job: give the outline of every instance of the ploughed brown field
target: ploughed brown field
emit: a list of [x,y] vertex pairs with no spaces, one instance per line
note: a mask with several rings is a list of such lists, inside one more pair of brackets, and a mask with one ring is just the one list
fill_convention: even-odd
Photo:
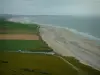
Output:
[[0,34],[0,40],[12,40],[10,39],[15,40],[13,39],[20,40],[39,40],[39,36],[35,34]]

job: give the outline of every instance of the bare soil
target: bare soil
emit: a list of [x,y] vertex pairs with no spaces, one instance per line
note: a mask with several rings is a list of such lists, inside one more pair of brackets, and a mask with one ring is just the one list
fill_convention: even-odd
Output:
[[17,40],[39,40],[39,36],[34,34],[0,34],[0,40],[12,40],[16,39]]

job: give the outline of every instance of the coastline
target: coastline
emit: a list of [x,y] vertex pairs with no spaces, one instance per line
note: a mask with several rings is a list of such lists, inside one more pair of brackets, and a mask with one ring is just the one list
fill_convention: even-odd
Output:
[[87,39],[88,38],[81,38],[81,37],[76,35],[73,33],[72,32],[60,27],[52,26],[40,25],[40,29],[39,31],[42,38],[49,46],[50,47],[55,51],[53,52],[55,52],[63,56],[72,56],[79,60],[80,60],[81,63],[88,65],[98,70],[100,70],[100,66],[99,64],[100,58],[99,60],[100,56],[100,50],[97,46],[96,44],[95,46],[95,41]]
[[[70,56],[74,57],[79,60],[80,60],[81,63],[88,65],[98,70],[100,70],[100,65],[99,68],[97,64],[96,66],[95,63],[91,65],[91,60],[87,61],[90,57],[91,58],[92,55],[95,57],[93,59],[97,57],[97,59],[96,63],[99,59],[97,56],[93,55],[91,51],[91,50],[87,51],[85,53],[84,49],[83,51],[84,43],[86,44],[85,46],[91,43],[92,45],[94,47],[94,42],[92,39],[92,41],[88,39],[85,37],[83,38],[82,36],[80,39],[80,36],[75,34],[76,33],[71,32],[68,28],[61,27],[59,26],[55,26],[44,24],[40,24],[35,22],[35,24],[39,25],[39,29],[40,37],[42,37],[41,40],[42,40],[46,43],[47,43],[49,47],[53,49],[55,53],[56,51],[56,53],[61,55],[64,56]],[[79,48],[76,48],[76,46],[78,43],[82,45],[80,46],[78,46]],[[100,55],[100,54],[97,53],[100,53],[97,49],[97,52],[94,54]],[[77,51],[78,51],[80,55],[79,56],[75,50],[77,49]],[[87,57],[88,53],[90,55],[89,58],[87,58],[88,56]],[[82,52],[84,52],[81,57],[80,56]],[[65,36],[61,37],[63,36],[59,34],[63,34]],[[55,36],[57,32],[57,36],[55,38]],[[93,48],[92,51],[95,52],[96,51],[93,51],[94,48]],[[89,47],[88,45],[87,49]],[[24,23],[26,22],[21,22]],[[86,41],[88,40],[89,42]],[[80,49],[80,48],[81,48],[81,52]],[[67,43],[67,47],[66,45]]]

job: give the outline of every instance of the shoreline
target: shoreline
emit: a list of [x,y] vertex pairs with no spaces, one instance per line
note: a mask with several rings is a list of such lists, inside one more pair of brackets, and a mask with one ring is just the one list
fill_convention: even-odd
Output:
[[[41,26],[50,27],[61,28],[71,31],[72,33],[77,34],[77,35],[82,37],[87,38],[90,40],[94,40],[95,41],[100,45],[100,38],[96,37],[92,35],[88,34],[88,31],[87,33],[83,32],[81,32],[72,28],[66,27],[67,26],[62,27],[57,25],[51,24],[43,24],[36,22],[33,23],[37,24]],[[99,42],[98,43],[98,41],[99,41]]]
[[[48,27],[49,25],[49,27],[62,28],[66,29],[82,37],[87,38],[91,40],[95,40],[100,46],[100,38],[96,37],[92,35],[89,35],[87,31],[87,33],[81,32],[72,28],[66,27],[67,26],[62,27],[58,25],[50,24],[46,24],[35,22],[27,22],[27,20],[22,19],[20,20],[19,18],[19,20],[15,18],[16,19],[8,19],[8,21],[12,21],[17,22],[28,24],[30,23],[31,24],[38,24],[40,26],[44,26]],[[98,41],[99,41],[99,42],[98,43]]]
[[[78,39],[76,35],[75,37],[71,31],[70,33],[70,31],[66,33],[63,29],[64,28],[59,28],[52,26],[54,27],[50,26],[40,25],[40,34],[42,38],[48,45],[50,47],[57,53],[63,56],[72,56],[79,60],[80,60],[81,63],[86,64],[98,70],[100,70],[100,66],[98,61],[98,65],[97,62],[98,60],[99,62],[100,53],[98,52],[100,52],[98,48],[97,49],[94,43],[94,40],[93,42],[91,41],[87,43],[85,42],[84,44],[83,37],[81,40],[80,37]],[[94,48],[89,44],[90,43],[94,45]],[[64,34],[63,36],[59,34]],[[81,45],[77,45],[78,43]],[[93,58],[90,57],[93,56]],[[78,46],[77,48],[76,45]],[[85,46],[86,48],[83,47]],[[66,31],[68,31],[67,29]],[[94,50],[95,48],[95,52]],[[57,39],[59,40],[56,40]],[[79,47],[81,48],[78,48]],[[74,49],[75,48],[77,49]],[[96,55],[97,54],[99,55]]]
[[[35,30],[37,32],[35,33],[39,38],[39,40],[40,42],[32,40],[28,41],[8,40],[6,42],[7,43],[6,45],[7,49],[6,47],[4,50],[0,51],[1,54],[0,63],[2,63],[2,67],[0,69],[4,69],[2,70],[6,72],[5,73],[11,68],[13,70],[19,71],[18,70],[18,68],[25,68],[24,70],[27,70],[32,72],[35,73],[35,71],[32,71],[36,68],[33,66],[37,66],[37,68],[42,70],[45,69],[47,70],[48,68],[48,72],[44,71],[43,70],[43,74],[44,72],[49,74],[49,72],[50,70],[50,73],[54,73],[54,72],[60,75],[63,73],[64,74],[74,73],[69,75],[72,75],[76,73],[76,75],[78,74],[78,75],[82,74],[87,75],[87,74],[91,75],[93,72],[93,75],[95,74],[99,75],[100,74],[100,70],[94,69],[96,68],[91,67],[88,65],[83,64],[78,60],[80,59],[76,59],[76,57],[80,57],[78,58],[82,57],[76,54],[79,51],[79,53],[84,52],[84,50],[79,50],[78,47],[82,49],[84,45],[80,42],[87,42],[86,40],[84,41],[78,36],[73,33],[67,29],[59,27],[50,26],[44,25],[46,26],[39,24],[24,24],[27,25],[26,28],[28,30],[32,29],[33,30],[29,32],[31,32]],[[25,28],[25,26],[20,27],[20,24],[22,23],[20,22],[16,24],[19,26],[19,28]],[[5,64],[8,64],[8,67],[5,67]],[[12,25],[11,27],[15,28],[16,27]],[[17,70],[14,68],[12,67],[17,67]],[[12,24],[8,23],[9,26],[8,27]],[[86,53],[88,53],[88,52],[87,50]],[[89,51],[91,53],[93,52]],[[2,46],[2,41],[1,44]],[[5,44],[4,42],[4,44],[3,47]],[[9,34],[11,34],[10,32]],[[32,35],[34,35],[33,33]],[[59,70],[59,74],[58,72]],[[27,27],[28,26],[30,27]],[[19,35],[18,36],[19,38]],[[7,42],[8,41],[8,44]],[[81,45],[78,45],[79,44]],[[7,50],[9,51],[6,51]],[[62,64],[59,64],[60,63]],[[75,73],[74,72],[75,70]]]
[[[67,50],[63,48],[55,48],[55,47],[53,47],[53,45],[55,46],[55,43],[53,43],[51,42],[52,40],[51,38],[54,38],[54,37],[52,37],[52,33],[53,31],[52,31],[52,28],[54,31],[56,31],[55,33],[57,33],[57,31],[59,31],[60,29],[62,29],[61,31],[65,30],[65,31],[68,31],[70,36],[70,32],[73,37],[73,33],[71,31],[68,31],[68,28],[60,27],[60,26],[52,26],[52,25],[47,25],[47,24],[39,24],[39,23],[35,23],[35,24],[38,24],[40,27],[39,27],[39,33],[40,33],[40,35],[42,37],[42,40],[47,43],[50,48],[52,48],[54,51],[57,52],[58,54],[61,54],[62,56],[73,56],[73,57],[76,57],[77,59],[80,60],[82,63],[87,64],[87,62],[85,62],[83,60],[86,60],[83,58],[82,57],[81,58],[78,56],[74,54],[74,51],[71,49],[71,51],[67,51],[70,50],[67,46]],[[46,37],[41,35],[41,28],[48,29],[51,28],[51,30],[52,32],[51,33],[47,33],[47,34],[51,34],[51,36],[50,37],[47,37],[47,36],[49,36],[49,35],[47,35]],[[55,41],[57,45],[56,47],[60,47],[61,45],[63,45],[64,41],[62,42],[62,40],[60,42],[59,39]],[[74,39],[74,38],[72,40],[74,40],[76,42],[77,41],[80,40],[78,43],[80,43],[80,41],[82,42],[80,38],[77,39]],[[63,49],[64,50],[64,52],[60,50]],[[77,36],[75,35],[75,38],[77,38]],[[71,38],[67,36],[66,38]],[[48,39],[46,38],[50,38],[51,40]],[[70,47],[73,46],[71,45]],[[51,44],[53,44],[52,46]],[[94,67],[93,65],[92,67]],[[59,37],[59,34],[58,37]],[[70,39],[67,40],[69,42],[68,40]],[[64,34],[66,34],[64,33]],[[62,46],[62,47],[64,47]],[[23,22],[22,22],[23,23]],[[46,31],[45,31],[46,32]],[[51,37],[51,38],[50,38]],[[66,39],[65,40],[66,40]],[[49,41],[48,41],[49,40]],[[71,40],[70,40],[71,41]],[[48,41],[48,42],[47,42]],[[51,44],[50,44],[51,43]],[[57,44],[58,43],[58,44]],[[65,47],[66,48],[66,47]],[[67,55],[66,55],[67,54]],[[82,59],[83,59],[83,60]],[[88,65],[89,65],[89,64]]]

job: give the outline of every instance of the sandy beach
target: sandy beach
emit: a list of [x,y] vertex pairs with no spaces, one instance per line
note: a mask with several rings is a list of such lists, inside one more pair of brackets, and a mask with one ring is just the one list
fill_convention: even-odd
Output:
[[64,56],[71,56],[76,57],[76,59],[80,60],[80,62],[90,66],[96,69],[100,70],[100,47],[95,44],[97,43],[93,40],[90,40],[84,37],[85,38],[78,36],[80,35],[77,35],[68,30],[64,28],[49,26],[41,25],[40,28],[40,35],[41,35],[43,40],[57,53]]

